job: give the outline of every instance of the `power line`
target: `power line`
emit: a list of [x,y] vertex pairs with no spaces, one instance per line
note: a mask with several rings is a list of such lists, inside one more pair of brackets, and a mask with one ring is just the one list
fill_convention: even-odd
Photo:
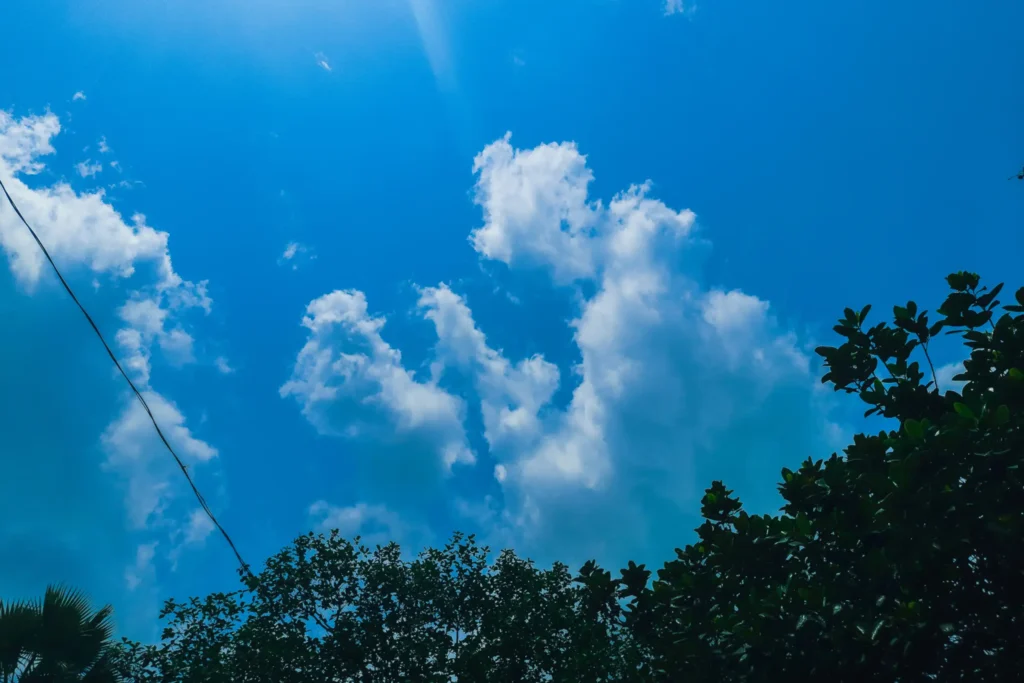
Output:
[[170,453],[189,484],[202,509],[224,538],[238,561],[244,574],[254,577],[250,567],[244,560],[227,532],[218,521],[189,474],[186,467],[165,436],[142,394],[125,371],[95,322],[63,276],[47,249],[35,231],[21,213],[1,179],[0,186],[7,200],[21,221],[29,231],[32,237],[41,250],[66,291],[83,315],[102,344],[108,355],[139,401],[150,419],[156,432],[163,444]]

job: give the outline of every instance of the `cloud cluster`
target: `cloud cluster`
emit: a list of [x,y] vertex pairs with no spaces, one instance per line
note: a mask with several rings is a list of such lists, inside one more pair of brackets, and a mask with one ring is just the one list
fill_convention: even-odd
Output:
[[[45,169],[44,159],[55,152],[52,141],[60,131],[60,122],[54,114],[17,118],[0,110],[0,174],[9,179],[7,190],[69,280],[109,278],[116,287],[122,282],[130,289],[117,314],[123,325],[114,336],[126,369],[146,398],[157,420],[163,425],[172,444],[194,463],[208,462],[217,451],[191,433],[179,408],[150,387],[151,357],[155,346],[173,366],[194,362],[193,338],[185,329],[185,316],[192,310],[209,312],[211,304],[204,282],[193,283],[178,276],[172,265],[167,233],[150,227],[141,213],[127,220],[106,201],[103,191],[79,192],[63,181],[47,186],[28,182]],[[124,478],[129,525],[140,530],[178,529],[188,507],[167,516],[177,487],[176,474],[142,407],[127,392],[122,412],[103,433],[101,441],[107,453],[106,467]],[[30,294],[39,287],[47,267],[42,253],[20,221],[9,211],[0,211],[0,243],[18,283]],[[130,571],[129,585],[145,574],[140,565],[151,563],[156,544],[141,546],[137,566]],[[84,178],[95,173],[97,167],[86,162],[77,169]],[[100,141],[101,152],[110,151],[104,139]]]
[[[416,311],[433,326],[437,336],[429,383],[417,384],[402,366],[399,352],[379,340],[382,319],[368,317],[365,297],[359,292],[336,292],[313,302],[304,324],[314,332],[296,363],[296,375],[282,392],[302,395],[307,414],[324,433],[346,410],[330,412],[342,383],[349,401],[400,414],[399,403],[429,397],[433,410],[417,409],[419,428],[431,424],[461,443],[464,434],[462,405],[479,408],[487,451],[501,493],[460,497],[456,506],[499,539],[523,547],[599,556],[610,549],[643,552],[654,542],[678,543],[678,519],[691,519],[702,490],[714,476],[729,475],[729,481],[764,505],[772,495],[764,486],[779,466],[821,451],[834,431],[817,399],[808,353],[773,319],[768,302],[741,291],[706,287],[690,264],[703,246],[692,211],[672,209],[651,196],[650,183],[633,185],[606,202],[590,197],[591,170],[574,143],[547,144],[524,150],[514,148],[508,135],[485,147],[474,160],[475,200],[485,219],[468,237],[481,259],[503,263],[511,271],[546,273],[554,294],[575,290],[579,309],[569,328],[579,361],[564,373],[541,355],[512,360],[488,342],[464,298],[444,284],[420,289]],[[321,311],[345,309],[328,318],[343,334],[330,343],[318,333]],[[440,389],[441,377],[463,378],[473,391],[461,399]],[[367,377],[403,377],[400,390],[385,393]],[[378,352],[351,356],[341,346],[361,339]],[[553,400],[562,382],[573,388],[568,403],[558,406]]]
[[[432,443],[446,467],[475,461],[474,453],[470,450],[463,427],[464,407],[462,400],[441,388],[436,382],[419,380],[403,366],[400,352],[389,345],[380,334],[386,319],[370,315],[365,295],[359,291],[338,290],[313,300],[308,306],[302,323],[308,332],[307,342],[298,354],[291,379],[280,388],[282,397],[293,397],[299,402],[305,415],[322,434],[417,440]],[[385,420],[383,425],[376,419],[382,414]]]

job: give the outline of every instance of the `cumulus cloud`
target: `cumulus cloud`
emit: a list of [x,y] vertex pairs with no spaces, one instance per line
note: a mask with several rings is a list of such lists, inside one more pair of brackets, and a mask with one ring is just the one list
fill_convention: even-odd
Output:
[[484,435],[491,449],[527,443],[536,436],[540,428],[539,413],[551,400],[559,385],[559,369],[539,354],[512,364],[501,353],[488,345],[484,334],[476,326],[465,300],[445,285],[421,290],[418,305],[424,317],[433,323],[438,337],[438,360],[434,372],[441,370],[446,364],[467,372],[474,378],[484,422]]
[[[466,299],[445,284],[420,289],[416,311],[433,325],[438,340],[432,355],[430,391],[438,391],[442,377],[463,378],[472,389],[466,405],[479,409],[495,483],[503,495],[459,500],[457,506],[477,522],[485,519],[494,538],[527,550],[557,547],[565,554],[583,559],[610,551],[641,552],[679,542],[679,518],[693,519],[703,488],[720,476],[763,511],[771,505],[778,468],[827,449],[836,431],[819,399],[809,357],[794,335],[778,326],[768,302],[746,292],[704,286],[696,269],[684,266],[705,248],[693,211],[673,209],[653,196],[650,183],[635,184],[606,201],[589,196],[592,175],[585,157],[573,143],[545,144],[526,150],[514,148],[509,134],[484,148],[474,161],[475,197],[484,219],[468,238],[481,259],[504,264],[510,270],[546,274],[555,293],[572,284],[579,309],[569,328],[579,359],[566,374],[540,354],[515,360],[491,343],[475,321]],[[300,355],[295,376],[282,392],[302,396],[304,408],[336,400],[340,383],[378,403],[367,367],[379,367],[415,383],[401,367],[399,353],[378,338],[383,319],[368,318],[361,293],[332,293],[345,312],[322,318],[311,310],[304,324],[315,332]],[[340,324],[381,351],[352,356],[320,340],[318,320]],[[431,414],[462,442],[462,409]],[[567,403],[554,401],[562,382],[572,388]],[[458,406],[459,400],[447,393],[435,406]],[[316,310],[334,309],[320,299]]]
[[78,91],[73,94],[72,101],[82,101],[86,100],[86,94],[82,91]]
[[[137,213],[126,219],[107,202],[103,191],[78,192],[64,181],[50,186],[29,185],[27,180],[43,171],[46,157],[55,153],[52,140],[60,131],[60,121],[52,114],[18,118],[0,110],[0,173],[9,178],[8,191],[70,281],[99,282],[100,276],[124,282],[131,288],[117,315],[123,325],[113,336],[125,369],[145,395],[155,417],[176,449],[191,463],[208,462],[217,451],[191,434],[177,405],[151,388],[151,364],[154,346],[173,366],[194,361],[192,335],[185,330],[185,317],[191,309],[208,313],[212,304],[204,282],[185,281],[173,268],[166,233],[148,226],[145,216]],[[129,524],[136,529],[181,525],[177,515],[166,515],[177,488],[170,482],[177,473],[144,411],[131,395],[127,397],[122,411],[100,437],[107,456],[104,468],[117,474],[125,484]],[[29,293],[40,285],[46,265],[38,246],[12,212],[0,212],[0,243],[17,282]],[[140,548],[144,558],[157,546],[153,545]],[[104,138],[100,140],[100,152],[109,151]],[[142,566],[134,567],[133,576],[141,576]]]
[[[831,428],[815,404],[809,358],[793,336],[780,328],[769,312],[769,303],[747,293],[703,287],[696,275],[678,267],[687,252],[700,248],[693,211],[672,209],[652,197],[649,183],[634,185],[605,203],[587,196],[592,175],[583,156],[572,143],[542,145],[530,150],[514,150],[508,135],[486,147],[476,160],[476,200],[483,210],[484,224],[472,233],[471,242],[482,258],[503,262],[511,268],[538,267],[550,273],[553,283],[584,282],[594,294],[584,297],[571,328],[580,359],[576,369],[578,380],[567,407],[544,411],[546,400],[523,403],[530,408],[521,421],[534,425],[530,438],[510,450],[492,449],[504,468],[496,473],[517,509],[505,514],[513,523],[564,527],[566,501],[590,501],[585,510],[610,508],[636,525],[634,533],[652,532],[659,512],[694,504],[719,458],[738,464],[733,483],[746,484],[746,469],[774,469],[780,444],[758,443],[783,436],[802,445],[821,444]],[[473,352],[479,360],[496,353],[477,344]],[[493,375],[478,362],[477,380]],[[486,416],[487,392],[483,390],[480,401]],[[443,347],[450,335],[438,327]]]
[[189,300],[183,300],[175,293],[158,291],[130,299],[119,309],[119,318],[129,326],[118,331],[116,339],[128,358],[127,363],[137,372],[133,378],[144,384],[149,383],[149,362],[150,348],[155,342],[169,361],[176,366],[194,362],[193,337],[174,322],[174,314],[178,311],[207,303],[203,293],[204,302],[198,304]]
[[[84,268],[94,273],[121,278],[130,278],[140,263],[149,263],[155,269],[159,287],[167,289],[184,284],[172,269],[168,245],[168,234],[147,226],[144,215],[136,214],[128,221],[106,201],[103,191],[78,193],[63,181],[49,187],[30,188],[21,177],[38,174],[43,168],[43,157],[55,153],[50,141],[61,130],[57,117],[51,114],[16,119],[0,110],[0,172],[11,178],[8,190],[26,218],[33,226],[55,259],[73,269]],[[12,271],[20,283],[30,289],[38,283],[45,260],[29,234],[11,212],[0,213],[0,245],[6,253]]]
[[101,137],[97,144],[98,144],[98,148],[99,152],[105,154],[110,152],[111,150],[109,146],[105,137]]
[[[126,395],[123,410],[117,419],[107,427],[101,439],[107,455],[105,467],[122,478],[126,486],[126,499],[129,521],[133,528],[142,529],[160,526],[166,522],[164,514],[182,489],[171,484],[181,472],[154,430],[148,414],[133,395]],[[204,441],[195,437],[187,426],[185,416],[174,403],[153,391],[143,391],[143,395],[153,415],[171,445],[188,466],[209,462],[217,456],[217,450]]]
[[370,315],[365,294],[354,290],[338,290],[312,300],[301,323],[308,331],[307,342],[298,354],[291,377],[280,389],[281,397],[292,397],[298,401],[305,415],[321,433],[354,436],[389,433],[432,444],[445,466],[474,462],[475,456],[469,447],[462,424],[464,405],[460,399],[444,390],[434,381],[419,381],[402,363],[401,353],[389,345],[380,335],[386,319]]
[[[584,158],[573,145],[543,145],[531,150],[514,151],[507,136],[502,140],[487,146],[475,159],[473,169],[478,176],[476,201],[484,210],[485,224],[472,232],[470,239],[477,252],[484,258],[501,261],[509,265],[541,265],[551,268],[556,279],[563,282],[591,276],[595,270],[594,256],[589,238],[601,207],[587,202],[587,188],[593,177]],[[517,203],[525,195],[537,203],[530,205]]]
[[222,374],[231,374],[235,372],[235,370],[231,365],[227,358],[223,356],[220,356],[215,359],[214,364],[217,370]]

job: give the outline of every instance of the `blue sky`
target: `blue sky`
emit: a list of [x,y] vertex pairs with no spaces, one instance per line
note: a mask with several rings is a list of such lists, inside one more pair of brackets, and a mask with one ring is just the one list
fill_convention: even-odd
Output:
[[[1019,285],[1024,191],[1006,178],[1024,163],[1022,7],[1009,3],[726,3],[714,0],[669,7],[661,0],[383,0],[379,2],[232,0],[165,2],[14,0],[4,10],[7,36],[0,46],[0,173],[145,390],[208,499],[246,557],[257,564],[302,532],[327,526],[415,547],[442,542],[456,527],[545,561],[660,562],[691,538],[702,488],[721,477],[757,512],[774,510],[777,469],[831,454],[861,425],[858,406],[821,389],[814,345],[833,341],[829,327],[845,305],[940,301],[945,273],[964,268]],[[4,322],[0,401],[5,475],[0,481],[0,596],[31,595],[50,581],[70,581],[116,607],[122,632],[148,638],[161,600],[232,587],[233,556],[209,528],[98,345],[7,208],[0,211],[0,308]],[[960,358],[950,346],[939,351],[946,374]]]

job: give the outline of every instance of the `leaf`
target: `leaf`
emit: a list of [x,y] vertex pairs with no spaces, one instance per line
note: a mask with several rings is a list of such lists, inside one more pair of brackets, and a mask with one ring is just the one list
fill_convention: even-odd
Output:
[[954,409],[958,415],[966,419],[971,420],[976,420],[975,414],[973,412],[967,405],[961,402],[955,402],[954,405]]
[[1017,368],[1011,368],[1008,372],[1009,377],[1017,381],[1021,381],[1024,380],[1024,372],[1023,372]]
[[982,296],[978,297],[977,304],[983,308],[988,308],[992,305],[994,305],[995,298],[1003,288],[1003,283],[1001,283],[996,285],[993,289]]
[[1019,305],[1024,306],[1024,286],[1023,288],[1018,289],[1015,294],[1015,298]]
[[904,421],[904,429],[909,436],[916,441],[924,438],[924,426],[920,421],[912,419],[908,419]]
[[1010,419],[1010,412],[1008,406],[1003,404],[996,409],[995,416],[995,423],[998,425],[1004,425],[1008,423]]
[[859,322],[863,323],[871,309],[871,305],[869,304],[864,306],[860,312],[858,316]]

